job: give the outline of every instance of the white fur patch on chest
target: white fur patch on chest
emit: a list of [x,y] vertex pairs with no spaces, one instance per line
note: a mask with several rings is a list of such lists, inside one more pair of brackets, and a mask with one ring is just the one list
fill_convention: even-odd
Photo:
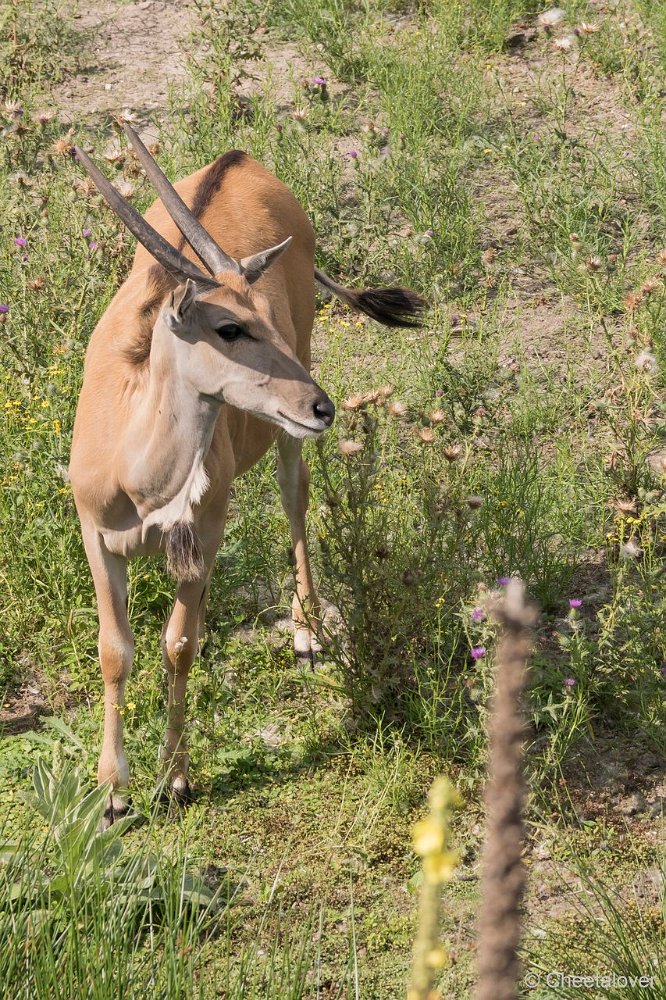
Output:
[[201,501],[209,485],[209,476],[201,460],[193,469],[191,477],[191,481],[189,501],[190,506],[198,505]]
[[200,503],[209,485],[209,478],[203,463],[203,455],[199,452],[196,456],[191,470],[182,486],[176,495],[165,505],[152,511],[144,518],[142,528],[142,537],[145,542],[149,528],[156,525],[165,533],[171,530],[176,523],[190,523],[194,520],[192,508]]

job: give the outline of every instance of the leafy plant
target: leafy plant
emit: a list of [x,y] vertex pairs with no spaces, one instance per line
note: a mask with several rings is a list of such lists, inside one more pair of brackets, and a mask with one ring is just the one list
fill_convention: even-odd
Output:
[[[105,785],[89,791],[79,772],[68,768],[57,774],[40,758],[33,774],[34,791],[26,796],[26,803],[44,823],[45,839],[34,835],[2,846],[0,928],[6,989],[14,981],[14,996],[58,995],[61,988],[74,995],[108,998],[110,990],[136,989],[139,982],[155,975],[155,956],[165,948],[166,964],[155,982],[192,983],[193,961],[175,962],[176,952],[168,946],[171,934],[181,935],[183,945],[197,941],[220,902],[201,880],[188,872],[186,858],[171,861],[150,852],[144,843],[128,850],[122,838],[137,820],[126,816],[104,831],[100,827],[110,791]],[[72,947],[72,938],[79,938],[78,947]]]

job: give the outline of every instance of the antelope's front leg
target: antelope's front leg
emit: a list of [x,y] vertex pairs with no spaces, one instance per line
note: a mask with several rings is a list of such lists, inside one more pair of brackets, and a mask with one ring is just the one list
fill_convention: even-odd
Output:
[[208,585],[208,577],[204,580],[179,584],[173,611],[163,631],[162,638],[163,662],[168,681],[168,697],[167,722],[162,757],[165,778],[172,793],[178,800],[187,801],[191,795],[188,779],[189,759],[184,731],[185,724],[186,690],[189,672],[198,651],[199,634],[203,624]]
[[100,785],[110,781],[112,789],[103,824],[108,827],[121,815],[127,812],[128,804],[123,792],[129,784],[129,769],[123,746],[123,712],[125,688],[132,666],[134,645],[127,614],[127,560],[108,552],[101,537],[93,527],[82,524],[83,539],[91,570],[97,598],[99,623],[99,657],[104,683],[104,726],[103,743],[98,766],[98,781]]
[[313,654],[321,650],[321,646],[317,635],[322,616],[310,566],[305,521],[309,497],[309,469],[301,457],[302,441],[283,435],[278,441],[278,479],[283,507],[289,520],[295,564],[295,592],[292,604],[292,616],[294,624],[294,647],[297,656],[313,658]]

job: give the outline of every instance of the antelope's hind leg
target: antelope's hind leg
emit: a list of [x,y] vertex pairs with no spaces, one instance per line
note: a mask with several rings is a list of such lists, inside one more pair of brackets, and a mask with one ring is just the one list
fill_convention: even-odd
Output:
[[294,647],[296,656],[314,659],[314,654],[322,650],[319,635],[322,614],[313,579],[309,558],[305,520],[308,507],[309,493],[309,468],[302,458],[302,441],[283,435],[278,440],[278,475],[282,504],[289,521],[295,562],[295,592],[292,603],[292,617],[294,625]]
[[127,559],[108,552],[102,538],[92,526],[82,523],[83,540],[91,570],[97,598],[99,623],[99,657],[104,683],[104,723],[103,742],[98,767],[98,780],[100,785],[110,781],[112,789],[104,819],[104,826],[110,826],[115,819],[127,812],[128,804],[125,792],[129,783],[129,769],[123,746],[123,716],[125,688],[132,666],[134,644],[127,614]]

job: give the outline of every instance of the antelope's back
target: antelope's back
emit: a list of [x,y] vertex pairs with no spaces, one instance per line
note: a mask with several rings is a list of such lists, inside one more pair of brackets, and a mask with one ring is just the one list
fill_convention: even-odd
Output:
[[[226,253],[238,260],[283,241],[288,236],[293,237],[289,249],[255,286],[269,297],[276,310],[278,321],[286,322],[287,316],[281,315],[286,305],[296,333],[299,356],[308,345],[314,314],[314,233],[310,221],[291,191],[262,165],[241,151],[234,150],[220,156],[216,161],[173,185],[180,196]],[[186,242],[158,198],[144,215],[151,225],[194,262],[200,260]],[[140,244],[136,251],[132,273],[156,263],[150,254]]]

